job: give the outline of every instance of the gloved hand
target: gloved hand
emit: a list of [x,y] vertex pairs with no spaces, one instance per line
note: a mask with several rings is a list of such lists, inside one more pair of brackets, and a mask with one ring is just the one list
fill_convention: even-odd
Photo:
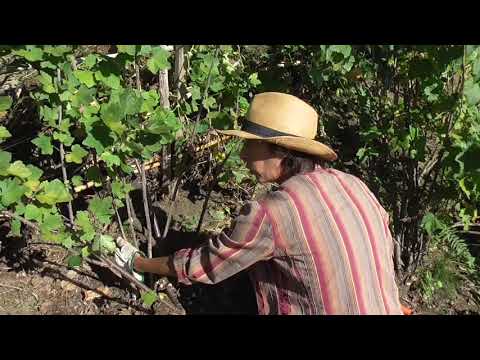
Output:
[[143,253],[127,241],[121,237],[118,237],[116,241],[118,247],[115,252],[115,262],[125,270],[134,275],[135,278],[140,281],[143,282],[144,279],[143,274],[137,273],[139,272],[134,271],[133,265],[134,258],[137,256],[145,256]]

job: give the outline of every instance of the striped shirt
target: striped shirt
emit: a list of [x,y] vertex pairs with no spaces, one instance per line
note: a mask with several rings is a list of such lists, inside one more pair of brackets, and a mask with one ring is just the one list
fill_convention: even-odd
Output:
[[229,236],[224,233],[198,248],[180,250],[173,255],[173,263],[177,273],[179,282],[186,284],[197,282],[212,284],[219,282],[247,268],[256,293],[259,314],[401,314],[401,307],[393,269],[393,244],[388,225],[388,215],[365,184],[356,177],[337,170],[318,167],[315,171],[292,177],[282,184],[279,190],[269,193],[257,201],[248,202],[242,209]]

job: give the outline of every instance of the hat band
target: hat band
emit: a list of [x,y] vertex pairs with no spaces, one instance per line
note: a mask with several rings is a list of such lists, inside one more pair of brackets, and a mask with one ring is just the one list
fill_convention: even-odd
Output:
[[247,120],[245,120],[243,125],[242,128],[243,131],[248,132],[255,135],[268,138],[268,137],[287,136],[292,136],[297,137],[299,136],[287,133],[286,133],[257,124]]

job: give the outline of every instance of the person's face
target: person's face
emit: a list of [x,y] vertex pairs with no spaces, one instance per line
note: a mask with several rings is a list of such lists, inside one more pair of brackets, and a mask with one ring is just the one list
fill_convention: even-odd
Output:
[[240,155],[241,159],[245,162],[247,167],[257,178],[260,183],[265,183],[278,182],[282,173],[281,162],[282,164],[282,158],[272,153],[268,143],[256,140],[245,140],[243,148]]

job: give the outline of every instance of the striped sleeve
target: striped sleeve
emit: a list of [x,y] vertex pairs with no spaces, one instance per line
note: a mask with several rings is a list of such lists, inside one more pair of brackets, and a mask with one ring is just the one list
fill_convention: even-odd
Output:
[[264,209],[257,201],[247,203],[241,210],[235,221],[232,233],[228,236],[223,232],[217,237],[209,240],[205,245],[192,249],[183,249],[175,253],[172,260],[179,282],[187,285],[197,282],[211,284],[217,283],[224,280],[249,267],[259,261],[266,260],[272,257],[274,246],[271,227]]

